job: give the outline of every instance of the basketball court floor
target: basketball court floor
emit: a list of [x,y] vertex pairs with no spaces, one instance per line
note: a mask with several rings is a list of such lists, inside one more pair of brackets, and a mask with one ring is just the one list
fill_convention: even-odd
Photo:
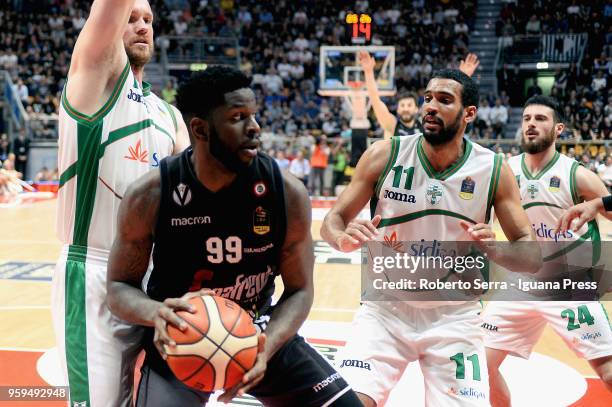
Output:
[[[61,247],[54,234],[55,199],[0,208],[0,386],[27,386],[60,385],[50,311],[50,293],[53,268]],[[548,327],[529,361],[509,357],[501,368],[511,389],[515,406],[559,407],[564,406],[597,407],[612,406],[612,394],[608,393],[587,362],[577,358]],[[322,220],[331,202],[325,201],[314,201],[312,234],[315,240],[316,263],[315,270],[315,301],[308,320],[301,332],[313,346],[332,361],[350,333],[350,322],[359,305],[360,283],[360,254],[344,254],[333,250],[321,239],[319,231]],[[423,383],[418,364],[411,364],[385,404],[390,407],[423,405]],[[65,406],[60,402],[0,402],[0,407],[9,406],[29,407],[44,406]],[[233,401],[233,405],[259,405],[253,398],[244,397]],[[612,223],[601,220],[602,238],[612,233]],[[612,312],[612,304],[606,303],[607,312]]]

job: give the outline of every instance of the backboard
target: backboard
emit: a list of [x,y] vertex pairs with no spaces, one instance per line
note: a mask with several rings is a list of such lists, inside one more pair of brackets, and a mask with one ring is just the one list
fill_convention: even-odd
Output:
[[[358,60],[358,52],[364,50],[370,52],[376,63],[374,70],[379,92],[383,96],[395,95],[394,75],[395,71],[395,48],[391,46],[374,46],[321,46],[319,62],[319,94],[323,96],[346,96],[357,91],[365,91],[364,74]],[[349,86],[349,82],[363,82],[361,89],[356,89]]]

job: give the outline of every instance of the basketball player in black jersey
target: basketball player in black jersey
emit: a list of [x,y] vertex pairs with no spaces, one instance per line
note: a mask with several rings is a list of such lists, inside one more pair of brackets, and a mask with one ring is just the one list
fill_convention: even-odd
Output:
[[[166,330],[168,323],[181,329],[184,323],[175,312],[181,310],[192,311],[186,301],[191,296],[212,292],[235,301],[251,314],[255,322],[266,333],[260,335],[258,356],[255,365],[237,386],[225,392],[219,399],[226,402],[246,391],[268,406],[361,406],[355,394],[327,362],[296,333],[309,313],[313,298],[313,246],[310,232],[311,210],[306,190],[298,179],[280,171],[273,158],[258,151],[260,129],[255,119],[256,103],[250,79],[234,68],[214,66],[196,75],[181,87],[177,96],[178,106],[187,122],[192,146],[182,154],[162,161],[159,171],[153,171],[133,184],[124,198],[119,211],[117,237],[112,248],[108,271],[108,304],[113,313],[124,320],[150,327],[145,345],[146,353],[136,405],[149,407],[176,406],[201,406],[207,402],[209,394],[188,388],[173,375],[165,361],[164,346],[174,346]],[[284,291],[277,304],[272,306],[271,299],[277,274],[283,279]],[[145,278],[152,250],[153,270]],[[140,288],[144,277],[145,293]]]

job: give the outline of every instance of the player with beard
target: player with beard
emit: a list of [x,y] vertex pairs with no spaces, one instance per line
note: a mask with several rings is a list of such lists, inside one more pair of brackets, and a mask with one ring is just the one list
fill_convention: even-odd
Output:
[[[513,241],[534,239],[530,224],[521,206],[517,187],[510,170],[501,156],[468,140],[464,135],[466,126],[477,118],[478,90],[473,80],[459,70],[443,70],[435,73],[427,85],[422,112],[423,135],[412,137],[395,137],[372,144],[359,161],[351,182],[325,218],[321,233],[325,240],[336,249],[347,252],[355,250],[369,240],[398,243],[420,241],[483,241],[496,239],[490,225],[491,211],[494,207],[505,234]],[[432,406],[489,406],[487,370],[478,300],[464,301],[364,301],[355,317],[346,347],[338,361],[341,373],[358,394],[365,406],[382,405],[410,362],[418,361],[424,374],[426,387],[426,404]],[[537,247],[533,253],[523,253],[522,271],[535,272],[541,263]],[[369,199],[371,210],[371,220],[355,219]],[[464,356],[473,360],[474,369],[463,369]],[[515,270],[517,265],[498,258],[500,263]]]
[[144,66],[153,55],[153,13],[147,0],[95,0],[88,18],[75,44],[66,85],[63,91],[59,115],[59,142],[58,167],[61,175],[58,199],[57,234],[64,245],[53,276],[52,312],[61,366],[70,388],[71,405],[102,406],[131,406],[134,356],[140,347],[140,330],[114,318],[105,304],[107,259],[114,238],[117,210],[128,185],[155,166],[166,156],[183,150],[189,143],[186,127],[179,112],[150,91],[150,85],[143,81]]
[[[521,143],[524,153],[509,159],[508,163],[520,187],[521,201],[534,228],[539,241],[566,242],[581,241],[592,242],[594,248],[599,242],[599,233],[595,220],[572,231],[555,232],[559,219],[565,210],[582,201],[608,196],[606,186],[597,175],[581,166],[574,160],[556,151],[555,141],[565,128],[562,110],[554,99],[544,96],[533,96],[525,103],[522,119],[522,138]],[[608,387],[612,391],[612,333],[603,305],[596,301],[490,301],[485,311],[483,330],[486,336],[487,355],[491,388],[491,399],[494,407],[510,405],[510,393],[498,369],[508,354],[527,359],[548,323],[579,357],[586,359]],[[557,247],[546,245],[542,249],[545,259],[550,258],[551,263],[545,261],[543,269],[528,278],[544,279],[551,273],[565,273],[558,269],[560,262],[556,261],[558,252],[567,246]],[[566,254],[568,263],[577,266],[581,265],[571,251]],[[594,261],[589,251],[589,263]],[[612,214],[607,214],[608,219],[612,219]]]
[[[192,311],[185,300],[206,290],[235,301],[253,317],[254,321],[265,333],[259,336],[259,351],[255,365],[237,386],[227,391],[220,399],[228,403],[236,394],[249,393],[268,406],[359,406],[357,396],[327,362],[297,334],[312,306],[314,253],[312,247],[310,202],[305,188],[299,180],[286,172],[282,173],[273,158],[258,151],[260,128],[255,119],[257,106],[254,93],[249,87],[251,80],[234,67],[213,66],[198,74],[182,85],[177,95],[178,106],[187,119],[192,146],[179,155],[162,160],[159,171],[150,172],[132,185],[120,207],[117,237],[113,246],[109,265],[108,304],[117,316],[133,323],[149,327],[145,342],[146,355],[136,405],[149,407],[164,406],[197,407],[206,403],[210,395],[187,387],[173,375],[165,361],[165,346],[173,346],[167,331],[168,323],[181,330],[184,323],[175,312],[181,310]],[[282,278],[283,292],[277,304],[271,305],[277,275]],[[141,284],[153,252],[153,268],[142,291]]]
[[[417,94],[410,92],[401,93],[397,99],[397,104],[396,115],[391,114],[388,108],[379,96],[376,80],[374,75],[375,59],[366,51],[359,51],[358,56],[359,62],[364,72],[365,78],[365,82],[370,100],[377,120],[384,131],[384,138],[388,139],[395,136],[405,136],[423,134],[423,129],[418,117],[419,108]],[[465,60],[462,60],[460,64],[460,70],[471,77],[479,64],[478,57],[474,54],[468,54]]]

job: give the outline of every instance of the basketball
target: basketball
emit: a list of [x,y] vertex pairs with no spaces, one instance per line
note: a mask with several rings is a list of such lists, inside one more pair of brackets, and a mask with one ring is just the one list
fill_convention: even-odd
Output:
[[176,314],[187,323],[187,329],[183,331],[169,325],[168,333],[176,343],[176,347],[166,347],[167,363],[177,378],[190,387],[200,391],[208,392],[230,388],[239,383],[245,373],[251,369],[255,363],[257,352],[258,335],[257,330],[250,317],[239,305],[232,301],[218,296],[198,296],[188,300],[196,309],[195,313],[181,311]]

